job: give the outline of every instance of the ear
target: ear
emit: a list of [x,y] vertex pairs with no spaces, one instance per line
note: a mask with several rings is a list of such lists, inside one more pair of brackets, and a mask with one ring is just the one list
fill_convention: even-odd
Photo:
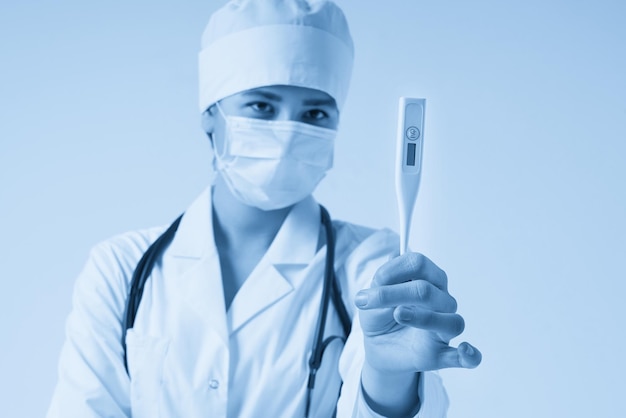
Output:
[[215,105],[212,105],[203,112],[201,116],[201,124],[202,128],[207,135],[211,138],[215,128],[216,114],[215,109],[216,111]]

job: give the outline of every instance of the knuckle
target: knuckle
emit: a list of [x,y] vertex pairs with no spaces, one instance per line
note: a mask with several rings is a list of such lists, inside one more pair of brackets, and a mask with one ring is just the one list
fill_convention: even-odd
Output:
[[465,327],[465,322],[462,316],[458,315],[456,315],[456,319],[455,323],[454,330],[455,335],[459,335],[464,331]]
[[442,269],[438,267],[440,273],[442,284],[443,282],[444,288],[447,288],[448,282],[448,277],[446,272]]
[[452,296],[450,294],[451,302],[451,308],[452,312],[456,312],[458,308],[458,303],[456,299]]
[[379,289],[374,290],[373,298],[376,302],[376,304],[380,306],[384,306],[387,302],[389,300],[389,296],[386,291],[382,288],[377,288]]
[[432,289],[428,282],[422,280],[419,280],[412,282],[413,286],[411,288],[413,292],[413,297],[418,300],[424,301],[428,300],[432,293]]
[[423,254],[419,253],[409,253],[406,258],[407,266],[410,270],[416,273],[420,271],[423,268],[426,258]]

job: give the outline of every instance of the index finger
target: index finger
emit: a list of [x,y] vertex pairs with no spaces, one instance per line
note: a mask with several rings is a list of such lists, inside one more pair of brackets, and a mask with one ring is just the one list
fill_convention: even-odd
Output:
[[372,283],[377,286],[402,283],[413,280],[427,280],[441,290],[447,291],[447,277],[446,273],[427,257],[422,254],[410,252],[392,259],[380,267],[375,274]]

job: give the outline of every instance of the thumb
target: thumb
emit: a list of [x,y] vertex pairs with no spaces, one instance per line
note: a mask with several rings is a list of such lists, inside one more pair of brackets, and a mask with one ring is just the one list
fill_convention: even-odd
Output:
[[482,362],[482,354],[478,349],[466,342],[462,342],[457,348],[451,347],[447,347],[442,354],[440,358],[442,363],[440,368],[456,368],[460,367],[465,368],[475,368]]

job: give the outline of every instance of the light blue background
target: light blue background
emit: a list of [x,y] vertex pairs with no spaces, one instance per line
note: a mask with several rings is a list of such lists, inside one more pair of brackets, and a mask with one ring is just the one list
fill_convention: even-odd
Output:
[[[400,95],[428,98],[424,172],[413,225],[412,247],[430,256],[448,272],[452,291],[468,324],[463,337],[483,350],[484,362],[478,369],[442,371],[451,399],[450,417],[625,417],[624,313],[626,234],[626,76],[626,2],[567,0],[487,1],[341,0],[357,46],[354,77],[337,144],[336,167],[315,193],[335,217],[378,227],[398,227],[393,184],[397,100]],[[0,404],[6,417],[42,417],[51,396],[73,283],[93,244],[125,230],[169,223],[209,182],[210,148],[200,129],[196,95],[196,58],[201,32],[209,15],[222,1],[36,1],[3,1],[0,6],[0,331]]]

